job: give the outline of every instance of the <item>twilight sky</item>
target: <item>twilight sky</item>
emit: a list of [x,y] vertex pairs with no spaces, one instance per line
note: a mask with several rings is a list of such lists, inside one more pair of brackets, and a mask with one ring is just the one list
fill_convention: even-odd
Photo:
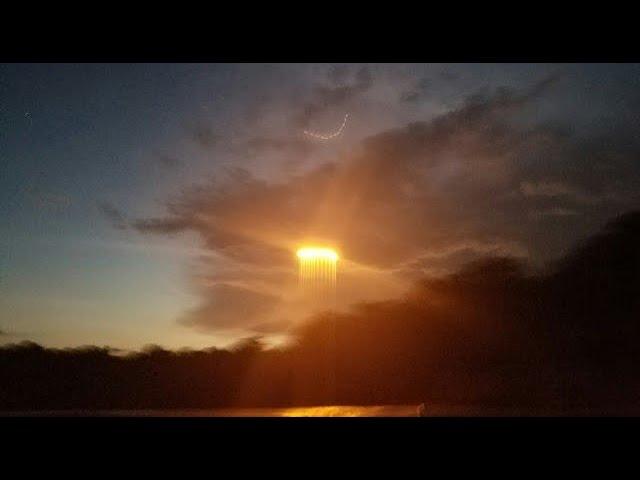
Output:
[[[201,65],[180,64],[32,65],[0,65],[0,343],[28,340],[55,347],[92,344],[134,349],[153,342],[169,348],[222,346],[248,335],[265,335],[278,340],[312,313],[313,307],[296,299],[295,248],[310,240],[333,245],[340,250],[339,305],[399,297],[421,276],[443,274],[482,255],[511,255],[527,259],[534,268],[543,268],[612,217],[640,206],[640,65],[373,64]],[[325,141],[304,134],[305,130],[331,134],[349,114],[341,135]]]

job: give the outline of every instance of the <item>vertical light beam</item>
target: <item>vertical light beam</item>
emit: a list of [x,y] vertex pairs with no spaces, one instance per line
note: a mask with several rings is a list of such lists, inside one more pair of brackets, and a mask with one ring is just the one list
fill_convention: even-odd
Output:
[[310,247],[298,249],[297,254],[299,265],[299,283],[305,295],[309,297],[314,303],[319,302],[327,306],[334,306],[336,293],[337,273],[337,262],[339,258],[338,254],[333,250],[328,248]]

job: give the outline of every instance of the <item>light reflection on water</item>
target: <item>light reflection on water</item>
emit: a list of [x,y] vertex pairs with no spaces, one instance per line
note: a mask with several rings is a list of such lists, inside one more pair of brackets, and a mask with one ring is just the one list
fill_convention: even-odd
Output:
[[278,416],[287,417],[369,417],[392,416],[416,416],[417,406],[370,406],[366,407],[358,406],[325,406],[323,407],[305,407],[284,409]]

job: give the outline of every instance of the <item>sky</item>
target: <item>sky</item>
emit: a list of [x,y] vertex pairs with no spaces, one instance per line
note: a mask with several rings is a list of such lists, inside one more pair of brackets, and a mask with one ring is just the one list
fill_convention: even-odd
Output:
[[489,255],[521,257],[534,269],[543,269],[614,216],[639,207],[640,65],[630,64],[72,64],[0,64],[0,344],[29,340],[57,348],[93,344],[133,350],[153,343],[169,348],[223,346],[256,334],[278,341],[286,337],[320,307],[298,299],[295,248],[310,242],[331,246],[340,252],[337,308],[348,309],[360,302],[400,298],[421,277],[443,275],[476,258]]

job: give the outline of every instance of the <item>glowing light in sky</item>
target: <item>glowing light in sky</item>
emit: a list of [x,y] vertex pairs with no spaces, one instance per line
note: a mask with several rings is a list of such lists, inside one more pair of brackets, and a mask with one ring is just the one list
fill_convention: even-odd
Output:
[[297,254],[299,265],[299,277],[300,285],[305,293],[317,300],[328,300],[335,301],[335,295],[337,279],[337,263],[339,256],[334,249],[319,247],[305,247],[298,250]]
[[329,140],[338,136],[341,134],[345,127],[349,114],[345,114],[345,116],[341,125],[338,130],[330,134],[321,134],[304,130],[304,134],[311,137],[322,140]]
[[337,253],[333,249],[320,247],[306,247],[300,248],[297,252],[297,256],[301,259],[307,259],[318,258],[329,259],[335,261],[337,261],[339,257]]

